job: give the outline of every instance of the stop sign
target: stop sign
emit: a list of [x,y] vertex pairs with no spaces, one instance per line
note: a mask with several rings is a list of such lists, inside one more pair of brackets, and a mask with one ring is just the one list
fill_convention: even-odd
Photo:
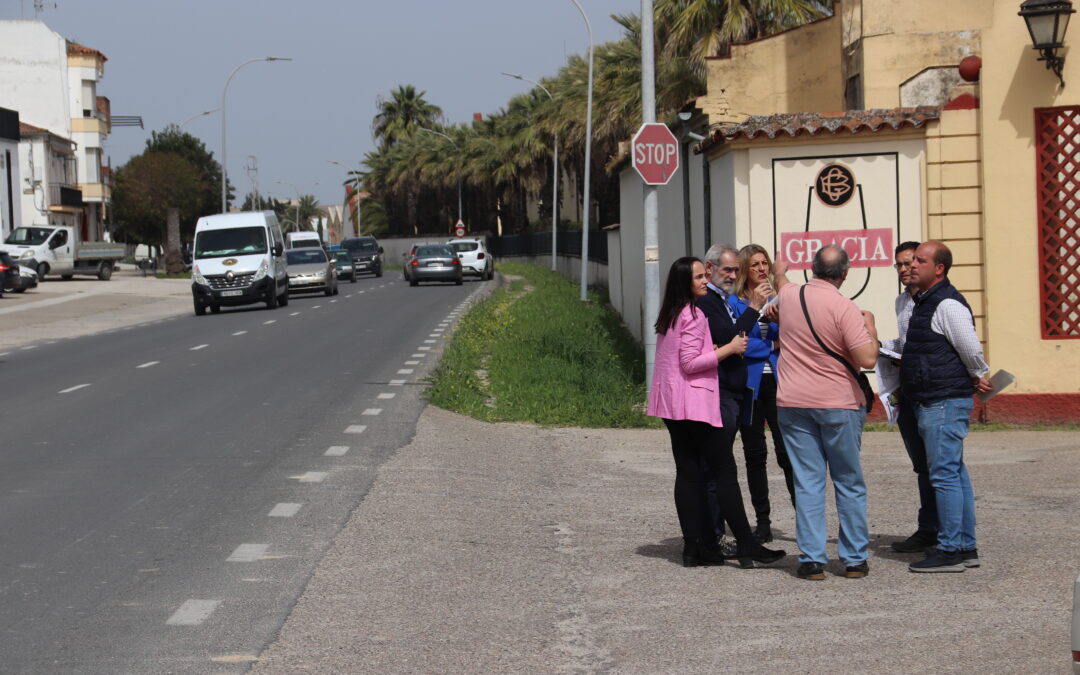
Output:
[[665,124],[659,123],[642,124],[633,138],[631,146],[631,154],[633,166],[647,185],[666,185],[679,167],[679,152],[678,141]]

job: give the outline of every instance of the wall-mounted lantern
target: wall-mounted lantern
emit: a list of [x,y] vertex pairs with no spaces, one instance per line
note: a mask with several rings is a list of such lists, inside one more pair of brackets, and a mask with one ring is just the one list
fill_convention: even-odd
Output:
[[1057,54],[1057,50],[1064,46],[1064,39],[1071,13],[1075,13],[1070,0],[1026,0],[1020,4],[1019,16],[1024,18],[1033,43],[1033,48],[1040,51],[1041,55],[1038,60],[1046,62],[1046,67],[1056,75],[1064,86],[1062,71],[1065,59]]

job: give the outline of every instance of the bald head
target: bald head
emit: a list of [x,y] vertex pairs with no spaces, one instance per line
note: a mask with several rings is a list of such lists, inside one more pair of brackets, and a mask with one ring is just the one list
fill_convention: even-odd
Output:
[[835,245],[828,245],[818,250],[813,258],[812,269],[814,277],[820,279],[828,281],[838,287],[845,279],[850,266],[849,256],[843,248]]
[[918,290],[925,291],[944,279],[947,275],[952,265],[952,254],[948,247],[940,241],[926,241],[916,249],[911,268],[912,281]]

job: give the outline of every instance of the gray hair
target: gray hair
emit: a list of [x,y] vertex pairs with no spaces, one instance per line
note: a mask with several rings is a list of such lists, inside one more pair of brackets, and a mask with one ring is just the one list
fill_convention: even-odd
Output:
[[737,257],[738,255],[738,250],[731,246],[725,243],[718,243],[709,248],[704,257],[704,261],[718,267],[722,256],[726,253],[730,253]]
[[812,265],[813,274],[815,278],[832,281],[841,281],[849,270],[850,264],[849,256],[842,247],[835,245],[827,245],[818,250],[815,254]]

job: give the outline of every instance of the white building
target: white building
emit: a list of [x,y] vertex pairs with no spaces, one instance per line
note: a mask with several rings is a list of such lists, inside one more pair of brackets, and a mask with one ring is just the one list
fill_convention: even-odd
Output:
[[[43,175],[47,164],[43,155],[33,163],[23,160],[23,190],[44,191],[46,202],[36,195],[30,211],[23,211],[23,221],[27,224],[40,223],[53,207],[65,207],[60,213],[70,214],[86,239],[101,239],[110,192],[102,177],[102,146],[110,130],[110,105],[108,99],[97,94],[97,84],[103,77],[106,58],[101,52],[67,40],[40,21],[0,21],[0,81],[3,85],[3,104],[19,112],[20,121],[52,136],[48,142],[42,140],[42,149],[46,144],[64,156],[70,155],[56,139],[71,141],[70,156],[74,166],[73,173],[66,170]],[[79,206],[75,206],[74,194],[68,190],[79,191]]]
[[21,226],[21,210],[19,201],[20,184],[19,117],[16,111],[0,108],[0,240],[4,239],[15,228]]
[[[21,140],[19,144],[20,172],[24,179],[22,183],[21,206],[25,226],[49,225],[80,226],[86,219],[84,215],[87,209],[77,182],[76,154],[74,142],[48,130],[21,122],[20,127]],[[82,233],[84,238],[93,236],[85,226]]]

